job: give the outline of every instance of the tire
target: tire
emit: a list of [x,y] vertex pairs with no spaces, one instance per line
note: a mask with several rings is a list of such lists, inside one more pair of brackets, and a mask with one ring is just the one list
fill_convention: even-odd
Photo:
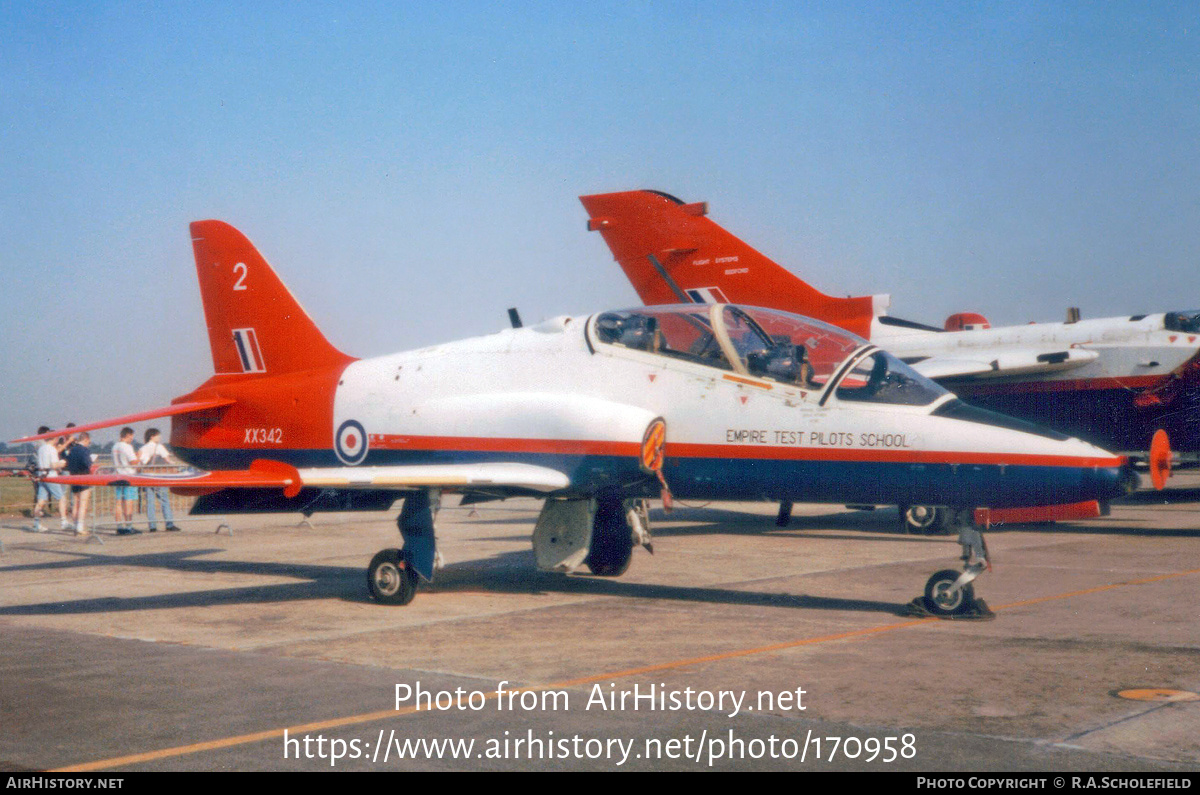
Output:
[[948,597],[946,592],[961,575],[961,571],[948,569],[939,571],[930,577],[925,586],[924,600],[926,609],[936,615],[947,615],[964,614],[970,611],[975,602],[973,585],[969,583],[959,590],[953,599]]
[[375,555],[367,570],[367,581],[369,592],[374,599],[382,604],[395,605],[405,605],[411,602],[415,595],[418,587],[418,576],[414,570],[406,564],[401,549],[384,549]]
[[906,533],[926,535],[942,535],[947,533],[948,511],[942,507],[922,505],[900,505],[899,509],[901,525]]
[[633,546],[632,530],[626,518],[624,504],[621,499],[599,499],[594,519],[590,549],[585,562],[591,572],[598,576],[618,577],[627,570],[631,561]]

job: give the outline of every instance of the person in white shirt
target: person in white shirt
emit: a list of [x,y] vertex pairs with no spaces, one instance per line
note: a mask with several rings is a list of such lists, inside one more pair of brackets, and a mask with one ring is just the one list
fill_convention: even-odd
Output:
[[[117,535],[141,534],[131,525],[136,507],[137,495],[137,487],[116,485],[114,489],[114,514],[117,525]],[[136,475],[139,465],[137,455],[131,443],[135,432],[129,427],[123,427],[120,432],[119,441],[112,447],[112,457],[116,475]]]
[[[35,505],[33,511],[35,533],[44,531],[39,519],[44,516],[46,503],[52,499],[58,502],[61,526],[64,531],[73,527],[67,516],[67,503],[64,490],[61,484],[43,482],[39,479],[36,485]],[[59,443],[65,441],[61,439],[54,442],[43,440],[36,450],[37,478],[59,474],[65,464],[59,453]],[[46,425],[39,428],[39,434],[50,430]]]
[[[168,488],[164,486],[157,487],[145,487],[146,509],[150,532],[157,532],[156,502],[161,503],[166,532],[173,532],[181,530],[174,524],[172,508],[170,504]],[[143,467],[165,465],[170,463],[170,452],[161,441],[161,432],[156,428],[149,428],[144,435],[144,443],[138,452],[138,460]]]

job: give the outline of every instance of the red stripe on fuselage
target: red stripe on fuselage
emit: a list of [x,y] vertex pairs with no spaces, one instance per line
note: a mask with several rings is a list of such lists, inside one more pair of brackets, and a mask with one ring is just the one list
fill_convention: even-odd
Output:
[[979,384],[975,383],[957,383],[949,379],[943,383],[962,397],[1010,393],[1037,393],[1092,390],[1127,389],[1140,389],[1152,386],[1169,376],[1154,376],[1108,377],[1092,379],[1061,380],[1012,381],[1004,383]]
[[479,437],[447,437],[369,434],[370,449],[377,450],[449,451],[470,452],[509,452],[578,455],[607,455],[639,457],[642,443],[583,440],[530,439]]

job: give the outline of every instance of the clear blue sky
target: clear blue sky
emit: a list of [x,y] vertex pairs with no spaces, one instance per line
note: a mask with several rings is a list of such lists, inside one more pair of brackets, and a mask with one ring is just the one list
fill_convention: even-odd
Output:
[[380,354],[503,328],[507,306],[519,306],[527,321],[637,303],[599,236],[586,233],[578,194],[646,187],[709,203],[712,218],[821,288],[837,294],[892,292],[894,315],[937,323],[954,310],[980,310],[998,324],[1061,319],[1070,304],[1095,317],[1200,306],[1200,7],[1193,3],[720,3],[710,2],[504,3],[0,3],[0,255],[5,299],[0,312],[0,437],[12,438],[45,423],[80,422],[162,404],[208,377],[211,368],[186,224],[219,217],[251,237],[334,343],[356,356]]

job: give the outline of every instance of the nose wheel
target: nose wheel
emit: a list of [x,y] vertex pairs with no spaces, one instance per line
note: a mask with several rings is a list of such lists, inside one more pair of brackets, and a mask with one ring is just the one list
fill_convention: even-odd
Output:
[[958,581],[968,573],[947,568],[932,575],[926,584],[924,592],[924,605],[930,614],[940,616],[962,615],[968,613],[976,603],[973,586],[968,582],[960,585]]
[[913,600],[906,608],[907,614],[925,617],[983,619],[990,619],[995,617],[984,601],[976,598],[972,582],[983,572],[990,568],[986,544],[981,531],[974,523],[974,511],[970,509],[948,510],[950,519],[959,531],[959,541],[963,550],[962,558],[964,565],[962,570],[944,569],[931,576],[926,583],[923,596]]

